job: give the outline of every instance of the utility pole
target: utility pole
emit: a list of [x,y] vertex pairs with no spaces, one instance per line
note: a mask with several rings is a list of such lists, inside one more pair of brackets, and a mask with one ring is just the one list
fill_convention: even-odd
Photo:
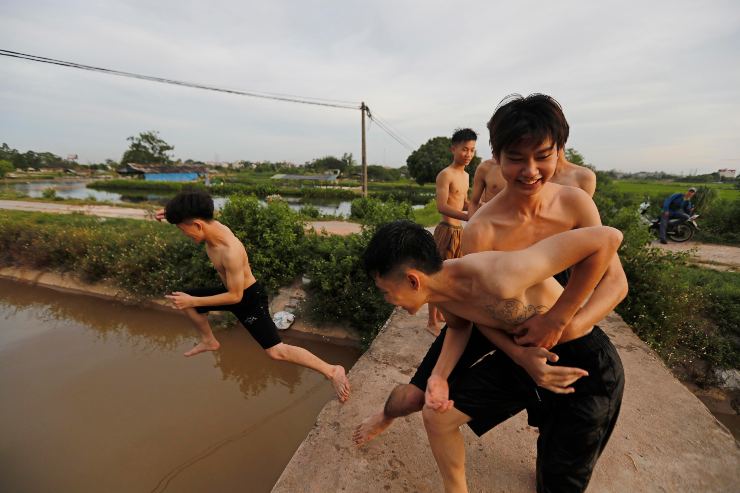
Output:
[[363,197],[367,197],[368,191],[367,163],[366,158],[366,140],[365,117],[366,112],[368,109],[363,101],[361,104],[361,121],[362,141],[361,152],[362,174],[362,193]]

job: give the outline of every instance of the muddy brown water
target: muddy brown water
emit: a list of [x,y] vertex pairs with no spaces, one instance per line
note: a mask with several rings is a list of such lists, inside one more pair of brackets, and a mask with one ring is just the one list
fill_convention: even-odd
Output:
[[[186,319],[180,315],[0,280],[0,491],[148,492],[269,491],[313,424],[323,405],[335,396],[330,385],[320,374],[296,366],[270,360],[241,326],[216,332],[222,344],[221,351],[186,358],[181,355],[194,344],[194,333]],[[356,349],[315,342],[285,340],[303,346],[328,361],[340,363],[349,368],[360,355]]]

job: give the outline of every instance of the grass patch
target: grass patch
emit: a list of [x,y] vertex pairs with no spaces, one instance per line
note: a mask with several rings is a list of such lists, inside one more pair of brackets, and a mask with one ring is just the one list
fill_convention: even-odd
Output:
[[430,200],[423,208],[417,209],[413,209],[413,220],[425,227],[433,226],[440,222],[441,217],[437,209],[436,202],[435,200]]
[[654,200],[663,200],[672,194],[685,191],[691,186],[705,186],[716,190],[718,194],[718,199],[735,200],[740,199],[740,190],[736,189],[732,184],[726,183],[702,183],[698,184],[669,182],[648,181],[614,180],[613,183],[617,192],[626,194],[638,201],[642,201],[645,197],[649,197]]

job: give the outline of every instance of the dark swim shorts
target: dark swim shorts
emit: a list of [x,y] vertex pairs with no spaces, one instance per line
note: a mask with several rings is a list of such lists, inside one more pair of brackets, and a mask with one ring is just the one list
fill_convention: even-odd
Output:
[[596,462],[610,437],[619,414],[624,386],[624,372],[619,355],[606,334],[597,326],[587,335],[555,346],[550,350],[560,356],[556,366],[576,367],[588,371],[588,376],[577,380],[573,385],[575,392],[571,394],[556,394],[537,386],[526,372],[501,351],[497,351],[461,374],[450,384],[450,396],[456,408],[471,417],[470,428],[479,436],[523,410],[527,408],[529,425],[538,427],[540,432],[537,444],[537,489],[539,493],[555,491],[562,492],[581,492],[585,490]]
[[[227,305],[199,306],[194,308],[197,312],[202,314],[212,311],[228,311],[234,314],[242,324],[260,345],[264,350],[281,343],[277,328],[270,315],[267,293],[259,282],[256,282],[244,290],[242,299],[239,303]],[[199,288],[183,291],[191,296],[200,297],[212,296],[228,292],[224,287],[218,288]]]
[[[484,356],[496,349],[492,342],[487,338],[473,324],[471,335],[463,353],[448,377],[448,382],[452,382],[462,371],[470,367]],[[432,344],[418,367],[416,372],[409,382],[425,392],[428,380],[441,353],[442,348],[447,330],[446,324],[442,329],[439,335]]]

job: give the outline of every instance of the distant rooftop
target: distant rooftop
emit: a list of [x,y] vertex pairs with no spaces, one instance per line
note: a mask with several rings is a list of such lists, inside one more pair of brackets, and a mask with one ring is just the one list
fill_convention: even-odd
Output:
[[286,174],[276,174],[271,177],[271,179],[296,180],[303,180],[326,181],[334,181],[337,179],[337,175],[333,174],[319,175],[308,175]]
[[206,166],[200,165],[174,164],[147,164],[129,163],[116,169],[119,174],[157,174],[180,173],[192,173],[205,174],[207,170]]

